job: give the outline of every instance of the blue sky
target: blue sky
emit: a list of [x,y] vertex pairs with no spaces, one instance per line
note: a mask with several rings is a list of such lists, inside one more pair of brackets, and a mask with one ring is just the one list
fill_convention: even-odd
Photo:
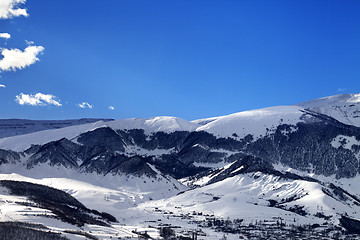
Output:
[[[323,0],[315,1],[261,0],[235,1],[189,0],[159,1],[117,0],[95,1],[72,0],[52,1],[28,0],[14,8],[27,9],[11,15],[3,15],[14,0],[1,0],[0,9],[0,118],[59,119],[102,117],[118,119],[135,117],[176,116],[189,120],[224,115],[236,112],[272,106],[293,104],[315,98],[344,93],[360,93],[360,2]],[[14,49],[25,53],[13,59]],[[7,49],[9,58],[3,57]],[[9,38],[1,33],[9,33]],[[10,63],[18,67],[10,68]]]

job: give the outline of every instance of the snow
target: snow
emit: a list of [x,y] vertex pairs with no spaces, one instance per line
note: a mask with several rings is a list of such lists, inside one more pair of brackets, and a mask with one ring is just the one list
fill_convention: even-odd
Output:
[[[179,181],[186,185],[199,186],[204,186],[217,176],[224,172],[224,171],[232,166],[236,161],[233,162],[229,163],[223,162],[217,163],[222,167],[217,168],[219,169],[219,171],[213,174],[207,175],[195,180],[195,182],[191,177],[189,178],[184,178]],[[198,163],[196,166],[207,166],[207,165],[203,165]],[[217,165],[208,165],[210,167],[214,167]]]
[[301,171],[294,169],[291,168],[282,164],[279,163],[274,165],[275,169],[281,172],[290,172],[296,174],[300,176],[304,176],[311,177],[321,182],[328,182],[332,183],[357,196],[360,198],[360,188],[359,188],[357,183],[360,182],[360,176],[358,173],[355,177],[351,178],[337,178],[335,174],[331,175],[332,176],[315,175],[314,173],[310,172],[311,173]]
[[[109,211],[114,208],[121,209],[135,206],[139,203],[152,199],[156,199],[168,197],[175,195],[179,192],[188,189],[183,185],[171,177],[160,175],[160,171],[156,170],[158,174],[154,179],[146,176],[138,177],[130,175],[115,175],[109,174],[105,175],[101,175],[94,173],[85,173],[79,174],[79,172],[73,169],[68,169],[62,166],[58,167],[45,164],[28,169],[21,168],[20,165],[4,164],[1,169],[0,179],[6,179],[32,182],[49,186],[62,190],[71,194],[79,200],[94,208],[101,209],[104,207]],[[101,206],[104,199],[106,199],[106,204]],[[154,169],[154,166],[149,166]]]
[[18,135],[22,135],[40,131],[52,129],[56,129],[83,124],[96,122],[101,120],[105,121],[109,121],[113,119],[83,119],[61,120],[38,120],[16,119],[0,119],[0,138],[8,137]]
[[210,117],[212,118],[199,119],[191,121],[191,122],[195,123],[199,125],[205,125],[209,123],[218,119],[220,117]]
[[174,117],[163,116],[159,117],[155,117],[146,119],[140,118],[125,119],[117,120],[110,122],[108,122],[108,126],[115,130],[143,129],[147,135],[156,132],[164,132],[168,133],[176,131],[194,131],[198,126],[198,124],[190,122],[186,120],[180,118]]
[[339,121],[346,124],[355,126],[360,127],[360,94],[339,94],[341,95],[336,95],[308,101],[301,103],[295,105],[300,106],[322,114],[324,114],[334,118]]
[[355,136],[349,136],[339,135],[331,141],[331,146],[335,148],[343,147],[345,149],[352,150],[353,145],[360,146],[360,141],[355,138]]
[[[119,223],[113,223],[111,227],[92,225],[86,225],[82,227],[78,227],[51,217],[54,214],[45,209],[39,208],[32,206],[31,207],[22,205],[19,203],[28,201],[25,197],[13,196],[6,194],[0,193],[0,221],[17,221],[41,224],[49,228],[53,232],[63,233],[63,232],[68,230],[85,232],[97,237],[99,239],[110,239],[115,236],[122,237],[129,239],[137,239],[135,234],[131,232],[136,229],[139,231],[148,231],[150,235],[156,238],[159,236],[157,229],[137,225],[133,226],[129,225],[125,226]],[[87,239],[83,236],[68,233],[64,233],[65,236],[72,240]],[[114,209],[110,214],[116,215],[120,215],[119,212]]]
[[[154,178],[143,176],[144,177],[137,177],[129,175],[100,175],[92,173],[90,174],[80,174],[74,170],[66,169],[62,167],[40,166],[31,169],[20,171],[19,166],[7,167],[1,169],[0,180],[8,180],[25,181],[52,187],[62,190],[70,194],[90,209],[95,209],[101,212],[108,212],[118,219],[119,223],[112,224],[112,228],[92,225],[87,225],[81,229],[54,219],[50,219],[39,216],[35,214],[49,212],[46,210],[33,208],[29,209],[16,203],[26,201],[24,197],[9,196],[6,189],[0,187],[0,221],[16,221],[35,222],[43,224],[54,230],[61,232],[66,229],[81,230],[96,236],[100,239],[108,239],[112,236],[127,237],[136,237],[137,235],[131,232],[134,230],[141,231],[146,231],[155,238],[158,238],[158,230],[154,228],[149,228],[147,224],[139,223],[147,219],[154,219],[154,216],[150,216],[146,213],[131,209],[139,204],[143,202],[174,196],[178,193],[187,189],[186,187],[171,177],[159,175],[160,173],[154,166],[150,165],[151,168],[159,174]],[[71,239],[82,239],[71,234]],[[16,168],[18,173],[12,173]]]
[[105,127],[108,125],[103,121],[98,121],[98,122],[68,127],[59,129],[51,130],[46,130],[28,134],[16,136],[5,138],[0,139],[0,149],[9,150],[20,152],[25,150],[31,147],[31,145],[36,144],[42,145],[52,141],[56,141],[63,138],[72,139],[76,137],[85,132],[92,131],[98,128]]
[[277,107],[273,107],[256,110],[241,112],[217,118],[217,119],[196,129],[196,131],[205,131],[213,134],[219,137],[229,137],[239,139],[241,139],[248,135],[253,135],[254,140],[266,135],[269,131],[273,130],[281,124],[295,125],[303,120],[300,119],[304,113],[302,112],[303,108],[295,106],[281,106]]
[[228,164],[228,163],[224,161],[219,161],[221,162],[214,163],[198,162],[194,162],[193,165],[197,167],[202,167],[214,169],[223,167]]
[[153,117],[155,118],[143,119],[129,119],[110,121],[108,122],[100,121],[93,123],[76,126],[73,126],[60,129],[41,131],[29,134],[4,138],[0,139],[0,149],[18,151],[18,152],[23,151],[31,147],[32,144],[37,144],[42,145],[52,141],[61,140],[59,139],[65,138],[76,141],[76,137],[83,133],[95,130],[96,129],[105,127],[109,127],[115,130],[143,129],[145,133],[149,135],[160,131],[168,133],[176,131],[194,131],[198,126],[197,124],[175,117]]
[[[301,180],[287,180],[274,176],[265,174],[259,173],[239,175],[208,185],[194,189],[168,199],[164,199],[140,204],[138,208],[158,208],[167,211],[175,212],[175,214],[196,212],[211,213],[218,217],[234,219],[240,218],[243,219],[245,224],[258,220],[268,220],[281,216],[285,222],[291,223],[296,219],[297,223],[302,224],[323,223],[323,219],[314,216],[317,212],[321,212],[327,216],[335,216],[331,221],[336,222],[340,215],[346,213],[355,218],[360,217],[358,206],[339,202],[325,194],[322,190],[323,186],[315,182],[309,182]],[[309,214],[305,216],[301,216],[297,214],[277,208],[272,207],[268,207],[269,203],[267,200],[271,199],[281,202],[285,199],[289,199],[295,197],[293,201],[281,204],[287,208],[297,205],[302,206]]]
[[[126,146],[125,149],[125,154],[128,156],[132,156],[136,155],[143,156],[161,156],[161,155],[174,153],[176,151],[175,148],[165,149],[161,149],[159,148],[151,150],[146,149],[136,146]],[[117,152],[120,153],[122,152]]]
[[[160,182],[151,183],[148,178],[130,178],[115,176],[101,176],[94,174],[90,174],[83,176],[72,176],[71,171],[64,174],[60,168],[57,174],[54,170],[42,168],[28,170],[24,175],[18,174],[0,174],[0,179],[7,179],[32,182],[57,188],[65,191],[78,199],[89,208],[112,213],[120,222],[113,224],[111,228],[92,225],[87,225],[81,230],[92,234],[101,239],[108,239],[112,236],[125,237],[137,237],[131,231],[146,231],[156,239],[159,233],[154,226],[158,224],[170,224],[174,226],[180,226],[184,230],[190,230],[197,227],[188,220],[179,218],[174,215],[192,214],[194,211],[224,219],[244,219],[243,225],[260,220],[266,220],[271,224],[276,224],[276,219],[282,219],[287,223],[305,224],[324,223],[324,219],[313,216],[319,211],[328,216],[334,216],[329,222],[335,223],[341,214],[347,213],[350,217],[359,218],[359,207],[354,205],[346,205],[324,194],[319,183],[300,180],[288,180],[258,172],[238,175],[213,184],[186,191],[182,194],[176,195],[179,191],[187,190],[184,187],[165,196],[160,192],[167,192],[169,186],[174,183],[171,179],[163,178]],[[77,228],[54,219],[43,218],[34,215],[45,210],[33,208],[30,210],[14,203],[23,199],[7,195],[7,190],[0,189],[0,221],[9,220],[15,220],[33,222],[44,224],[54,230],[60,231]],[[309,215],[303,216],[277,208],[269,207],[269,199],[280,201],[294,196],[300,199],[284,204],[287,208],[297,205],[303,205]],[[203,239],[220,239],[223,233],[204,228],[204,232],[208,235]],[[192,219],[205,220],[205,216],[194,216]],[[164,211],[173,212],[172,216],[164,214]],[[277,166],[290,171],[296,171],[283,166]],[[80,239],[71,234],[71,239]],[[234,235],[232,239],[239,239],[238,235]],[[154,200],[150,201],[148,196],[153,196]],[[154,166],[149,166],[159,173]],[[224,167],[229,168],[231,163]]]

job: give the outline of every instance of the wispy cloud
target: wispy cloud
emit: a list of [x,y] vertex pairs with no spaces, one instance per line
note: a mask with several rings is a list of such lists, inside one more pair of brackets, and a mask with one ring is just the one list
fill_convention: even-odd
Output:
[[343,92],[347,90],[343,88],[339,88],[338,91],[339,92]]
[[87,102],[83,102],[77,105],[77,106],[81,108],[87,108],[92,109],[93,107],[93,105],[92,105]]
[[33,45],[34,45],[34,41],[25,40],[25,41],[28,46]]
[[21,69],[26,67],[40,60],[37,56],[39,54],[44,50],[44,47],[40,46],[27,46],[24,51],[22,51],[18,49],[1,49],[1,53],[4,57],[0,61],[0,72],[3,71],[9,71],[11,70],[16,71],[16,69]]
[[112,106],[109,106],[108,108],[109,110],[113,110],[116,109]]
[[5,88],[6,86],[2,84],[0,84],[1,89],[2,88]]
[[3,38],[7,39],[11,38],[11,35],[8,33],[0,33],[0,38]]
[[1,0],[0,3],[0,19],[7,19],[20,16],[28,16],[26,9],[18,7],[20,5],[25,3],[27,1],[25,0]]
[[17,95],[15,100],[18,104],[23,105],[41,106],[52,105],[58,106],[62,106],[62,105],[55,95],[38,93],[34,95],[21,93],[18,95]]

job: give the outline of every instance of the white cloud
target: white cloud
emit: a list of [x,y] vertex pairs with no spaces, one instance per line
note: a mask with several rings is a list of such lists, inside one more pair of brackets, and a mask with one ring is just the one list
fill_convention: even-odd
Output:
[[37,55],[41,53],[44,49],[44,47],[40,46],[27,46],[24,51],[22,51],[18,49],[1,49],[1,53],[4,57],[0,61],[0,72],[3,71],[7,71],[25,68],[26,67],[38,61]]
[[26,9],[18,7],[18,5],[23,4],[27,1],[25,0],[0,0],[0,19],[6,19],[21,16],[28,16]]
[[33,45],[34,45],[34,42],[32,41],[25,40],[25,41],[28,46]]
[[339,88],[338,90],[339,92],[343,92],[347,90],[343,88]]
[[62,106],[62,105],[55,95],[38,93],[34,95],[19,93],[21,94],[17,95],[15,100],[18,104],[23,105],[41,106],[52,105],[58,106]]
[[109,106],[108,108],[109,110],[113,110],[116,109],[112,106]]
[[87,108],[92,109],[93,107],[93,105],[92,105],[87,102],[83,102],[77,105],[81,108]]
[[6,86],[2,84],[0,84],[0,87],[5,88]]
[[0,38],[3,38],[7,39],[11,38],[11,35],[8,33],[0,33]]

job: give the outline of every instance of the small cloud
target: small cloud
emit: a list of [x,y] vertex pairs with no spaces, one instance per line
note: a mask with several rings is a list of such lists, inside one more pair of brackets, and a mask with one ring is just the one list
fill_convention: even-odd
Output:
[[338,91],[339,92],[343,92],[347,90],[343,88],[339,88]]
[[92,109],[93,107],[93,105],[92,105],[87,102],[83,102],[77,105],[77,106],[81,108],[87,108]]
[[34,95],[21,93],[18,95],[17,95],[15,100],[18,104],[23,105],[41,106],[52,105],[58,106],[62,106],[62,105],[55,95],[38,93]]
[[8,33],[0,33],[0,38],[3,38],[7,39],[11,38],[11,35]]
[[0,3],[0,19],[7,19],[20,16],[28,16],[27,10],[23,8],[19,8],[18,5],[23,4],[27,1],[25,0],[1,0]]
[[112,106],[109,106],[108,108],[109,110],[113,110],[116,109]]
[[25,41],[28,46],[34,45],[34,42],[32,41],[25,40]]
[[0,88],[5,88],[6,86],[2,84],[0,84]]
[[44,49],[44,47],[40,46],[27,46],[24,51],[22,51],[18,49],[1,49],[1,53],[4,57],[0,60],[0,72],[3,71],[16,71],[16,69],[21,69],[33,64],[38,61],[37,55],[41,53]]

